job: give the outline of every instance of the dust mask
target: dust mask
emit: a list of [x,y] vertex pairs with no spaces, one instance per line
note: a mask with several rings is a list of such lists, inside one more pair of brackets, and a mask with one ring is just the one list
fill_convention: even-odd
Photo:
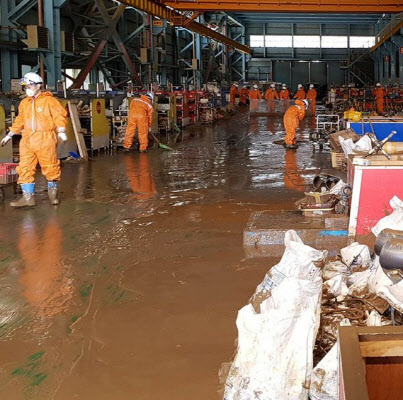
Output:
[[34,97],[35,95],[35,91],[29,88],[27,88],[26,91],[25,90],[27,96],[30,97]]

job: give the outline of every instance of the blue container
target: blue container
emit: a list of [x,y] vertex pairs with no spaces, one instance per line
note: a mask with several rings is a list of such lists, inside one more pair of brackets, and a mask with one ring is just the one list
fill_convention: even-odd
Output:
[[[403,142],[403,122],[377,122],[373,121],[372,124],[373,129],[378,140],[382,140],[386,138],[392,131],[397,131],[396,135],[394,135],[391,141],[396,142]],[[362,135],[363,130],[362,126],[363,124],[360,122],[356,123],[352,122],[351,121],[350,126],[358,135]],[[364,123],[364,133],[372,133],[371,125],[368,122]]]

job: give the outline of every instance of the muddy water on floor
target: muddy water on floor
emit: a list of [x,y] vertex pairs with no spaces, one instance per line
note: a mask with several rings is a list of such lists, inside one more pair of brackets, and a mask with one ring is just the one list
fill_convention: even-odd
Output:
[[118,154],[100,157],[87,164],[66,165],[63,169],[62,202],[56,209],[47,204],[44,179],[38,177],[38,207],[28,210],[12,210],[7,205],[0,209],[0,399],[149,399],[218,399],[218,370],[222,362],[229,361],[234,351],[236,312],[244,305],[275,259],[245,260],[242,245],[242,232],[252,211],[268,209],[293,209],[293,204],[320,167],[329,161],[329,154],[312,155],[307,136],[313,121],[305,121],[299,139],[306,142],[296,151],[287,151],[272,142],[283,137],[281,118],[249,117],[245,111],[232,118],[201,128],[193,127],[177,137],[173,153],[152,148],[148,154]]

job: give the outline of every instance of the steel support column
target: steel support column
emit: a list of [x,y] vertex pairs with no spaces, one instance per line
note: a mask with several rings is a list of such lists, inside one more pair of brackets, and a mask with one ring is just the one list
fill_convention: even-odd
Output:
[[393,46],[392,50],[390,54],[390,74],[391,84],[395,84],[396,82],[396,48]]
[[[1,69],[2,91],[11,91],[11,78],[19,78],[19,72],[17,51],[15,50],[3,48],[1,51]],[[17,9],[15,0],[0,0],[1,26],[7,27],[14,26],[11,22],[9,18],[10,13],[14,13]],[[5,29],[1,29],[1,39],[5,41],[16,41],[16,33],[11,30]]]

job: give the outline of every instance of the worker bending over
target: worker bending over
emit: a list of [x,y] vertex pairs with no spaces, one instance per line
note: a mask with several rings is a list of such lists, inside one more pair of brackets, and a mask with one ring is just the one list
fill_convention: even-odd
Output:
[[311,101],[312,107],[312,112],[314,116],[316,113],[316,104],[317,92],[314,88],[314,84],[310,84],[308,92],[306,98]]
[[148,145],[148,135],[151,131],[151,127],[152,123],[154,110],[153,105],[154,95],[150,92],[138,98],[132,98],[128,116],[128,124],[126,130],[125,138],[123,144],[125,151],[129,151],[133,143],[136,130],[136,127],[138,130],[138,136],[140,145],[139,150],[142,153],[147,151]]
[[294,99],[302,100],[306,98],[305,90],[304,89],[302,85],[303,84],[298,84],[298,90],[296,94],[294,95]]
[[238,95],[239,95],[238,86],[234,83],[231,88],[230,93],[230,102],[231,104],[235,104],[235,100]]
[[290,107],[286,112],[284,116],[284,124],[286,132],[285,141],[285,147],[288,149],[293,149],[297,148],[296,133],[296,129],[298,128],[300,121],[304,120],[306,110],[308,107],[308,100],[296,100],[295,105]]
[[23,194],[22,198],[17,201],[11,202],[9,206],[18,207],[32,206],[36,205],[34,196],[35,190],[35,174],[38,161],[48,182],[48,194],[51,204],[55,205],[59,204],[58,191],[61,174],[60,164],[57,151],[58,139],[64,142],[67,140],[66,131],[67,122],[66,118],[67,112],[57,99],[50,92],[41,90],[43,80],[38,74],[29,72],[21,80],[21,85],[25,87],[26,96],[20,103],[17,116],[8,134],[1,142],[2,146],[6,145],[11,139],[14,134],[22,133],[22,138],[20,142],[20,161],[17,168],[18,182],[21,186]]
[[286,84],[283,84],[282,86],[282,90],[280,92],[280,96],[279,96],[281,100],[289,100],[290,98],[290,93],[288,89],[287,88]]
[[373,94],[376,100],[376,104],[377,112],[379,115],[382,115],[384,111],[384,102],[385,92],[380,83],[378,83],[376,84],[376,88],[373,92]]
[[239,104],[242,105],[246,106],[249,94],[249,90],[245,84],[241,89],[240,92],[240,99]]

